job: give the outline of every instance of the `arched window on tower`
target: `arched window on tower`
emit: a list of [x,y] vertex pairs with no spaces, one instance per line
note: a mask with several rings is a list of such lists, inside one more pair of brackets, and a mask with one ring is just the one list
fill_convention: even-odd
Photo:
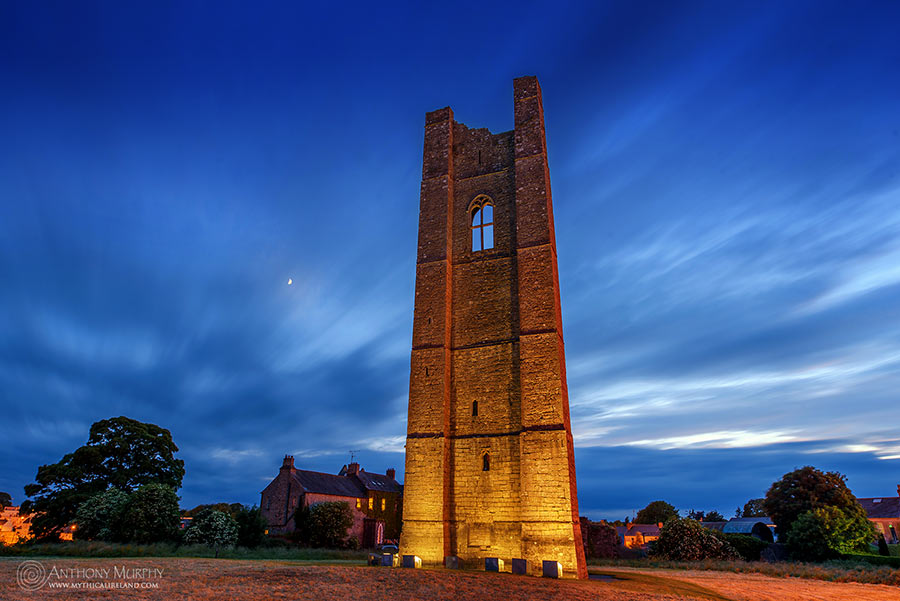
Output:
[[493,248],[494,244],[493,227],[493,206],[489,198],[483,196],[475,199],[471,213],[472,251],[479,251]]
[[489,471],[490,469],[490,457],[488,453],[484,453],[482,457],[483,466],[482,467],[483,471]]

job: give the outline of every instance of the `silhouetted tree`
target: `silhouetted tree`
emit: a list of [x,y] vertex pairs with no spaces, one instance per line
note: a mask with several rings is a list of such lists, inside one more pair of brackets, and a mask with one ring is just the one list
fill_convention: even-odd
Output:
[[641,524],[655,524],[661,522],[666,522],[669,518],[678,517],[678,511],[670,504],[664,501],[659,500],[650,503],[644,509],[640,510],[634,520],[634,523]]
[[12,506],[12,498],[10,494],[5,492],[0,492],[0,509],[7,507]]
[[739,508],[735,517],[767,517],[766,511],[764,507],[764,503],[765,499],[761,498],[747,500],[749,501],[744,504],[743,508]]
[[184,462],[173,455],[178,451],[169,431],[154,424],[143,423],[126,417],[118,417],[97,422],[92,425],[87,443],[62,458],[58,463],[40,466],[36,476],[36,482],[25,486],[25,493],[33,498],[22,503],[22,511],[36,514],[32,521],[32,531],[37,538],[57,538],[62,529],[73,521],[80,505],[96,494],[113,487],[129,493],[146,484],[156,483],[165,485],[175,490],[180,487],[184,473]]

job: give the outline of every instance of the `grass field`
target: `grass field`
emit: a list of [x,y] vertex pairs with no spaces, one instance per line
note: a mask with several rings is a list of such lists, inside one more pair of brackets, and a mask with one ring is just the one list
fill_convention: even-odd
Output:
[[[563,581],[479,572],[435,570],[409,570],[350,565],[324,565],[322,560],[294,561],[205,559],[201,558],[4,558],[0,559],[0,598],[5,601],[54,598],[117,599],[126,597],[159,600],[163,599],[261,601],[271,599],[336,600],[449,601],[458,599],[500,601],[550,600],[583,601],[660,601],[667,600],[738,601],[836,601],[840,600],[895,601],[900,597],[895,586],[829,582],[738,573],[691,570],[653,570],[593,566],[591,573],[603,580]],[[46,582],[38,591],[24,591],[15,579],[22,561],[38,559],[42,573],[31,572],[32,582]],[[127,578],[116,578],[115,568],[132,570]],[[108,590],[109,586],[140,586],[138,590],[131,588]]]

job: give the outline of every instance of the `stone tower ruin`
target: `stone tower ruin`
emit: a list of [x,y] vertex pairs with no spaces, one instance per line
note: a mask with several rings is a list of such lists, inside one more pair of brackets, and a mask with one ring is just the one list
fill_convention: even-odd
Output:
[[418,555],[426,563],[439,564],[448,556],[457,556],[466,567],[479,567],[485,557],[528,559],[531,572],[540,572],[542,560],[560,561],[565,576],[586,577],[577,501],[572,435],[570,426],[554,230],[541,91],[535,76],[514,80],[515,130],[497,134],[457,123],[449,106],[426,114],[420,206],[401,553]]

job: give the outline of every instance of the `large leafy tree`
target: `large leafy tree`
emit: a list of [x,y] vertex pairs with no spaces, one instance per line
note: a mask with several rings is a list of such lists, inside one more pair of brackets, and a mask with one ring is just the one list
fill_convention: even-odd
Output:
[[23,511],[37,513],[32,522],[32,531],[37,538],[56,538],[63,528],[73,521],[79,506],[93,496],[110,488],[131,492],[144,485],[154,483],[165,485],[175,490],[180,487],[184,473],[184,462],[173,455],[178,451],[169,431],[154,424],[143,423],[126,417],[118,417],[97,422],[92,425],[87,443],[62,458],[58,463],[40,466],[34,483],[25,486],[25,492],[31,499],[23,503]]
[[838,472],[823,472],[811,466],[806,466],[785,474],[779,481],[772,484],[765,497],[763,507],[766,513],[774,522],[780,535],[785,535],[799,516],[809,511],[829,506],[838,508],[854,516],[859,515],[865,516],[865,512],[855,497],[846,485],[846,477]]
[[741,509],[738,510],[735,517],[765,517],[767,516],[764,504],[765,499],[761,498],[757,498],[748,500]]
[[786,546],[794,559],[810,561],[819,561],[838,557],[842,554],[867,551],[869,544],[875,537],[875,529],[864,513],[841,509],[834,506],[824,506],[803,513],[793,523],[786,537]]
[[7,507],[12,506],[12,498],[10,494],[5,492],[0,492],[0,509]]
[[670,504],[664,501],[659,500],[650,503],[643,509],[638,512],[633,523],[642,524],[648,524],[665,523],[669,518],[678,517],[678,512],[676,508]]

